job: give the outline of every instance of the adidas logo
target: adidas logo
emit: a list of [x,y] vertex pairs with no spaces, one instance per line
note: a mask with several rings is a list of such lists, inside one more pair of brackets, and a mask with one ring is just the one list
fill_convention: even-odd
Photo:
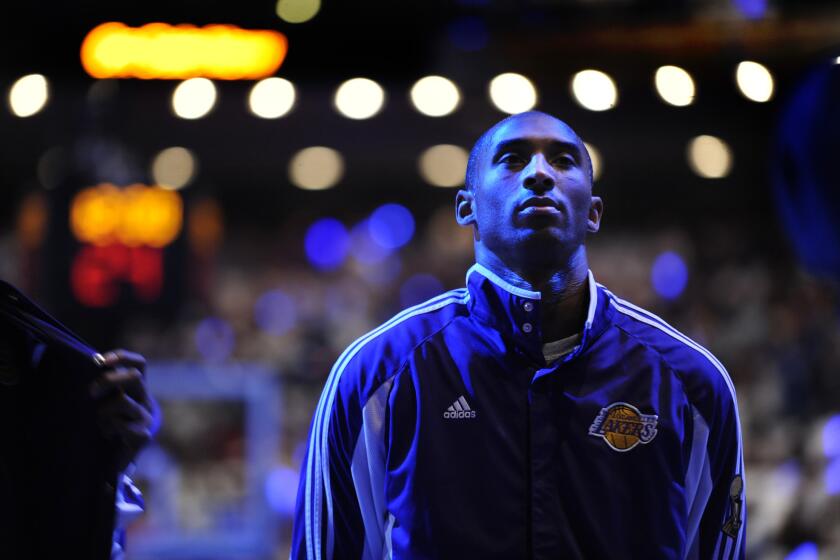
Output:
[[476,418],[476,411],[472,410],[462,394],[443,414],[444,419],[459,419]]

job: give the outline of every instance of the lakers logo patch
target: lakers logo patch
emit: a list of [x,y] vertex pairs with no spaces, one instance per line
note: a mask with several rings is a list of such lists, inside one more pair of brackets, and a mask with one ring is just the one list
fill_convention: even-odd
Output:
[[645,444],[649,443],[657,435],[657,428],[658,416],[642,414],[635,406],[622,402],[617,402],[602,408],[589,429],[589,435],[603,438],[612,449],[621,452],[629,451],[640,443]]

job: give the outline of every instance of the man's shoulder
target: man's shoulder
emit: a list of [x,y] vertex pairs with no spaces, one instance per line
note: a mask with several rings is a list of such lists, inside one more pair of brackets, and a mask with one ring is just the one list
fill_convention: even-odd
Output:
[[409,307],[357,339],[347,347],[337,361],[334,367],[372,373],[380,377],[386,377],[400,367],[412,350],[426,339],[442,329],[463,310],[468,297],[466,289],[456,289],[439,295],[415,306]]
[[699,396],[711,392],[734,398],[734,386],[726,369],[719,359],[706,347],[694,340],[660,317],[645,309],[620,298],[606,290],[609,304],[615,311],[614,319],[615,325],[660,357],[682,380],[689,394]]

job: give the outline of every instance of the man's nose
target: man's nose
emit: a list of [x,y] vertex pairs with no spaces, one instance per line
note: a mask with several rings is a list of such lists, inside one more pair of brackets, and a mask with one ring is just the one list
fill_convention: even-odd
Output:
[[550,166],[542,154],[535,154],[532,158],[525,170],[524,186],[529,189],[536,191],[543,192],[552,189],[555,185]]

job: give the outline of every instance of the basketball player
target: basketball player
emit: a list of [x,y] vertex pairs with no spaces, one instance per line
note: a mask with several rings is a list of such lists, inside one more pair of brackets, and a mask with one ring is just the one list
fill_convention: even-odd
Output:
[[711,353],[654,315],[614,295],[597,282],[588,267],[585,239],[599,230],[604,202],[592,193],[592,164],[581,139],[566,123],[544,113],[530,112],[508,117],[486,132],[471,151],[465,185],[456,197],[456,220],[473,231],[476,263],[467,273],[465,286],[404,311],[349,346],[333,367],[314,415],[299,490],[291,557],[297,559],[446,559],[743,559],[745,519],[742,447],[734,387],[725,369]]

